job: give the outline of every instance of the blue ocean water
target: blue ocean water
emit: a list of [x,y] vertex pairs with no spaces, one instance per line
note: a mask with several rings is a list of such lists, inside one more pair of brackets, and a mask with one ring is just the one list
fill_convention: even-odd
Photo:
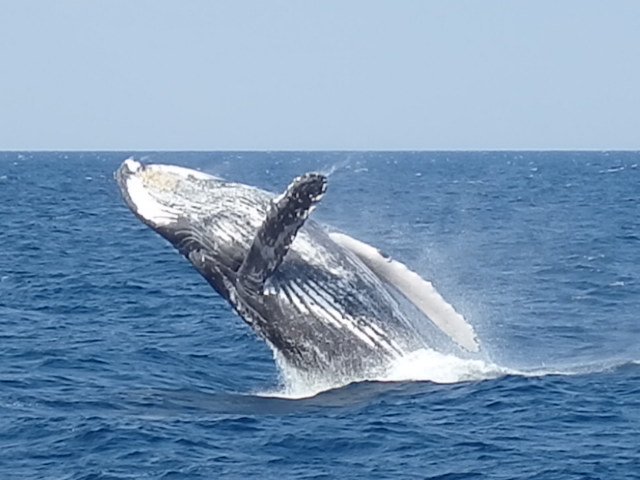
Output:
[[474,325],[482,345],[482,354],[471,356],[426,351],[395,366],[389,377],[404,381],[370,381],[325,391],[295,392],[275,366],[272,354],[173,248],[133,216],[121,200],[112,173],[128,153],[0,153],[0,479],[144,479],[278,478],[585,479],[640,478],[640,153],[591,152],[361,153],[255,153],[136,153],[142,161],[184,165],[279,193],[295,175],[314,169],[329,173],[329,190],[313,217],[384,250],[427,278]]

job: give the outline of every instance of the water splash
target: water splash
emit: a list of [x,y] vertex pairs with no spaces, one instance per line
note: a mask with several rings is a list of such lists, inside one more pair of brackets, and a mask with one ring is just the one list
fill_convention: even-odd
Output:
[[320,170],[321,174],[328,178],[334,175],[337,171],[341,170],[345,168],[344,162],[340,162],[324,168]]
[[519,374],[515,371],[497,365],[488,360],[463,358],[450,354],[441,353],[435,350],[424,348],[407,354],[389,364],[384,370],[368,376],[361,377],[351,376],[338,377],[314,376],[302,373],[289,366],[276,353],[275,358],[280,370],[282,384],[281,388],[275,391],[260,393],[261,396],[277,397],[293,399],[300,399],[312,397],[322,392],[342,387],[352,383],[368,381],[391,382],[420,381],[427,381],[444,384],[491,379],[510,374]]
[[513,370],[497,365],[488,360],[463,358],[450,354],[443,353],[430,349],[424,348],[408,354],[392,363],[381,381],[429,381],[444,384],[491,379],[515,373]]
[[360,166],[362,162],[354,158],[354,154],[348,153],[345,158],[341,160],[330,165],[320,169],[320,173],[326,176],[326,177],[330,177],[339,172],[347,170],[357,173],[364,171],[368,171],[368,169]]
[[337,377],[309,376],[289,367],[276,353],[275,357],[281,373],[281,387],[273,391],[261,392],[257,396],[290,399],[303,399],[313,397],[323,392],[341,388],[353,383],[364,382],[432,382],[438,384],[450,384],[474,381],[491,380],[506,376],[531,377],[584,375],[612,371],[627,365],[640,365],[640,361],[613,359],[586,364],[555,366],[547,365],[530,369],[517,369],[499,365],[486,358],[465,358],[427,348],[408,353],[391,363],[383,372],[366,377]]

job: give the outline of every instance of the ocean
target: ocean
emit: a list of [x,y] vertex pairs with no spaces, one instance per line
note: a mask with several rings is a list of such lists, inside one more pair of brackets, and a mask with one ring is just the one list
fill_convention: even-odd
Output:
[[[373,479],[627,479],[640,477],[640,152],[3,152],[0,159],[0,479],[211,479],[220,478]],[[379,248],[423,276],[475,327],[482,349],[477,355],[437,346],[404,357],[382,377],[352,384],[346,378],[327,391],[323,385],[297,385],[276,364],[271,351],[168,243],[134,217],[122,201],[112,173],[128,155],[146,162],[182,165],[280,193],[295,176],[310,170],[329,174],[328,191],[312,218]]]

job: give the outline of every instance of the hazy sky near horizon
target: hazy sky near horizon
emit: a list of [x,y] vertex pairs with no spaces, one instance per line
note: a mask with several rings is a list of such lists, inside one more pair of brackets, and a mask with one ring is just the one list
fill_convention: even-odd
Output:
[[106,0],[0,0],[0,150],[425,150],[524,149],[640,149],[640,1],[634,0],[482,0],[314,0]]

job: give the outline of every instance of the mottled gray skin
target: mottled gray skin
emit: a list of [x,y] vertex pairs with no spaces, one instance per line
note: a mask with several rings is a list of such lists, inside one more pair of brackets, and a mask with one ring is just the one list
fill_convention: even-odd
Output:
[[[247,281],[246,272],[251,270],[252,262],[246,261],[256,236],[268,214],[273,214],[273,195],[256,188],[211,177],[175,175],[163,171],[161,166],[142,166],[140,171],[131,172],[124,163],[115,175],[126,203],[138,217],[175,246],[213,287],[257,333],[271,345],[288,364],[304,374],[321,375],[346,375],[363,378],[380,372],[389,362],[403,353],[422,346],[418,335],[382,282],[353,254],[334,242],[320,225],[309,219],[305,222],[281,262],[263,279],[256,282]],[[168,225],[158,225],[139,213],[137,206],[130,196],[127,181],[133,174],[143,178],[146,192],[160,205],[179,213]],[[142,173],[145,169],[159,169],[152,174]]]

